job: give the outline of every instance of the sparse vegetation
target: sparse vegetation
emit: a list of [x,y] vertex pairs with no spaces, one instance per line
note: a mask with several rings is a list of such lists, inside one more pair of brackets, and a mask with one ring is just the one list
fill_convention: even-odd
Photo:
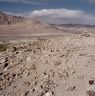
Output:
[[0,44],[0,52],[6,51],[9,47],[7,44]]

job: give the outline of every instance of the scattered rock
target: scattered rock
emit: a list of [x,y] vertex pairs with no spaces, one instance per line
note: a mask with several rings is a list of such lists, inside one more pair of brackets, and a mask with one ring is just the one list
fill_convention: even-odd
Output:
[[29,92],[28,90],[25,94],[25,96],[28,96]]
[[87,32],[84,32],[80,35],[83,36],[87,37],[91,36],[91,33]]
[[[76,39],[67,36],[66,39],[64,36],[64,39],[60,39],[52,38],[48,40],[43,42],[35,39],[35,41],[33,38],[33,42],[31,41],[33,43],[28,42],[22,44],[22,42],[11,45],[11,48],[8,49],[11,51],[5,51],[0,52],[0,92],[2,92],[7,96],[17,96],[19,93],[19,96],[31,96],[29,95],[36,96],[73,96],[77,93],[77,96],[82,96],[82,92],[83,93],[85,94],[84,90],[86,86],[85,81],[91,76],[95,77],[94,76],[95,72],[94,73],[95,65],[95,57],[95,48],[94,37],[91,37],[91,42],[90,40],[89,42],[90,38],[83,38],[83,40],[80,40],[80,38],[76,37]],[[28,51],[27,48],[30,50],[29,47],[33,51]],[[85,67],[85,64],[88,64],[88,67]],[[94,82],[90,81],[90,85]],[[88,60],[91,62],[89,65]],[[86,40],[88,40],[86,44],[85,43]],[[88,53],[86,57],[86,54],[83,53]],[[71,50],[75,49],[74,50],[74,51]],[[34,53],[32,52],[35,51]],[[84,87],[83,85],[84,82]]]
[[60,65],[61,63],[62,62],[58,61],[53,65]]
[[77,87],[73,86],[72,87],[68,87],[67,90],[68,91],[72,91]]
[[46,93],[45,96],[53,96],[52,92],[50,91]]
[[8,67],[8,63],[5,63],[4,66],[4,68]]
[[17,48],[16,47],[12,47],[11,51],[13,52],[17,51]]

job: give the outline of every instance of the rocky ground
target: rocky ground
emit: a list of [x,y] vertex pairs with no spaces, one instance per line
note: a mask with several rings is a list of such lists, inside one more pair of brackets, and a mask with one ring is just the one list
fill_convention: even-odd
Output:
[[6,43],[0,44],[0,96],[86,96],[86,92],[88,87],[88,81],[91,79],[95,79],[95,36],[90,34],[79,34],[81,35],[67,36],[54,37],[50,38],[49,37],[45,38],[34,38],[28,41],[21,41],[13,43]]

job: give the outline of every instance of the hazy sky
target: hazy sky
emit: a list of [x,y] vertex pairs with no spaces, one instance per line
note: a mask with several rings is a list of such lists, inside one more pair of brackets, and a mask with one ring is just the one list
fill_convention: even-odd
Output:
[[37,17],[47,22],[52,23],[56,23],[60,24],[65,23],[77,23],[81,24],[79,23],[86,24],[95,24],[95,0],[0,0],[0,10],[3,11],[8,12],[12,14],[20,15],[24,15]]

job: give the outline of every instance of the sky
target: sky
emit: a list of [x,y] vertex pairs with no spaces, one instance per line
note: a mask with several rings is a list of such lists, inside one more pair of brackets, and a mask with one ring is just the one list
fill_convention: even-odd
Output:
[[67,23],[76,24],[86,24],[95,25],[95,0],[0,0],[0,11],[3,11],[10,14],[17,15],[27,16],[31,17],[35,17],[40,19],[44,21],[45,22],[53,24],[69,24]]

